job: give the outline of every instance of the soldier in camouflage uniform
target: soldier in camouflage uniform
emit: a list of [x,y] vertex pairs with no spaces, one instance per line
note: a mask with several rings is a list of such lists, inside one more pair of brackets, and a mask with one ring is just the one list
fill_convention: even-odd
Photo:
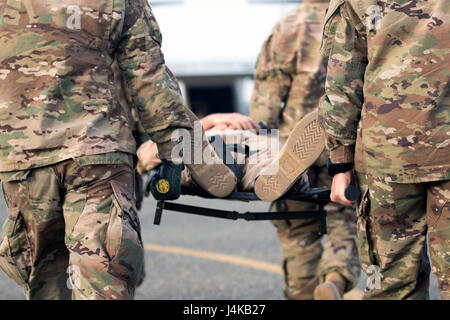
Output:
[[[76,1],[0,0],[0,151],[0,176],[9,214],[3,229],[4,238],[0,245],[0,268],[23,288],[27,299],[131,299],[140,276],[143,260],[143,247],[133,193],[133,155],[136,148],[128,112],[120,105],[111,65],[117,61],[137,114],[146,131],[157,144],[162,156],[168,159],[176,142],[171,140],[172,133],[181,128],[192,129],[196,117],[185,108],[176,80],[166,66],[161,50],[161,33],[146,0],[123,0]],[[237,180],[225,165],[206,166],[202,164],[187,166],[201,176],[201,170],[212,169],[231,181]],[[202,143],[203,148],[213,148],[206,142]]]
[[[322,23],[329,0],[306,0],[277,23],[272,33],[263,45],[256,68],[254,89],[250,106],[250,116],[257,121],[263,121],[271,128],[280,130],[280,138],[285,141],[294,127],[308,112],[316,109],[320,98],[324,93],[326,65],[319,52],[322,29]],[[338,205],[332,204],[327,207],[329,232],[323,249],[321,243],[322,237],[316,234],[317,225],[315,220],[295,220],[273,222],[277,229],[283,256],[283,265],[286,283],[285,294],[289,299],[318,299],[339,298],[342,294],[355,286],[359,273],[359,267],[355,241],[356,231],[354,210]],[[312,187],[321,187],[330,186],[331,182],[326,169],[327,154],[323,153],[309,171],[309,179]],[[309,210],[314,205],[298,201],[284,200],[275,202],[271,206],[271,211],[286,211]],[[314,296],[314,291],[320,283]]]
[[371,278],[365,294],[366,299],[428,299],[430,267],[427,252],[427,234],[434,272],[438,279],[442,299],[449,299],[450,257],[449,252],[450,230],[450,181],[449,139],[450,71],[450,7],[447,0],[422,1],[416,0],[332,0],[325,21],[322,49],[324,57],[329,57],[325,99],[320,107],[321,121],[327,133],[327,141],[331,154],[331,163],[340,165],[343,169],[333,177],[332,199],[346,205],[353,204],[344,198],[343,191],[352,182],[353,176],[348,169],[354,163],[362,196],[358,206],[358,248],[363,269]]

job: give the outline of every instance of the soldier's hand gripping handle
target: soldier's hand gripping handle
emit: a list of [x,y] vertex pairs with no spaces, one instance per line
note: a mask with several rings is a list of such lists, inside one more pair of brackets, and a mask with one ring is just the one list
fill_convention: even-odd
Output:
[[347,206],[352,206],[359,197],[360,193],[358,188],[355,184],[355,180],[354,174],[352,170],[334,175],[332,184],[331,191],[330,199],[334,202]]
[[332,182],[330,198],[332,201],[346,206],[353,206],[354,202],[358,200],[360,196],[360,191],[356,181],[355,173],[353,169],[353,163],[332,163],[329,158],[327,164],[329,174],[332,178]]

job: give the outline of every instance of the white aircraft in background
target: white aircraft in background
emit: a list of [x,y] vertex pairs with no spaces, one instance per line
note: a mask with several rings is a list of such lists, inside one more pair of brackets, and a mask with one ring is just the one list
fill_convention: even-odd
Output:
[[248,106],[253,86],[253,73],[258,54],[264,41],[270,33],[275,23],[291,9],[300,4],[301,0],[149,0],[161,29],[163,37],[163,50],[167,64],[181,82],[184,96],[192,106],[194,110],[200,113],[219,112],[234,112],[248,113]]

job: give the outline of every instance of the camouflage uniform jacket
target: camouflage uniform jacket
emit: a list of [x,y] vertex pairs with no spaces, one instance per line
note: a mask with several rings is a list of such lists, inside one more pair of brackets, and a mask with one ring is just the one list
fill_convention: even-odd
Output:
[[61,0],[0,0],[0,171],[14,171],[43,166],[79,156],[105,154],[118,151],[135,153],[135,142],[132,136],[128,114],[119,102],[118,92],[121,88],[115,86],[112,65],[116,60],[129,89],[129,93],[141,122],[154,141],[159,143],[169,141],[171,132],[177,127],[191,127],[176,80],[166,65],[160,48],[162,40],[158,25],[146,0]]
[[322,23],[329,0],[307,0],[292,10],[275,25],[271,34],[263,45],[255,70],[255,83],[250,106],[250,116],[257,121],[264,121],[271,129],[280,129],[280,138],[285,140],[298,121],[305,115],[317,107],[320,98],[324,93],[324,88],[326,68],[325,60],[320,56],[320,44],[322,33]]
[[448,146],[450,142],[450,8],[448,0],[421,1],[417,0],[404,1],[396,0],[387,1],[373,0],[332,0],[325,20],[322,52],[324,56],[329,56],[325,99],[320,108],[320,120],[327,133],[328,144],[333,162],[350,162],[354,160],[357,171],[398,183],[414,183],[428,181],[448,180],[450,176],[450,157]]

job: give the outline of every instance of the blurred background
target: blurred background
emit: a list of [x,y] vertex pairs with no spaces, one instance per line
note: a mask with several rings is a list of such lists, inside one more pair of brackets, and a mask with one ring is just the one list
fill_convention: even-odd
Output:
[[265,39],[270,33],[273,26],[282,16],[301,2],[294,0],[149,0],[162,32],[163,38],[163,51],[165,55],[167,64],[181,83],[183,94],[189,105],[200,118],[207,114],[215,112],[237,112],[248,114],[249,102],[253,86],[252,76],[259,51]]

